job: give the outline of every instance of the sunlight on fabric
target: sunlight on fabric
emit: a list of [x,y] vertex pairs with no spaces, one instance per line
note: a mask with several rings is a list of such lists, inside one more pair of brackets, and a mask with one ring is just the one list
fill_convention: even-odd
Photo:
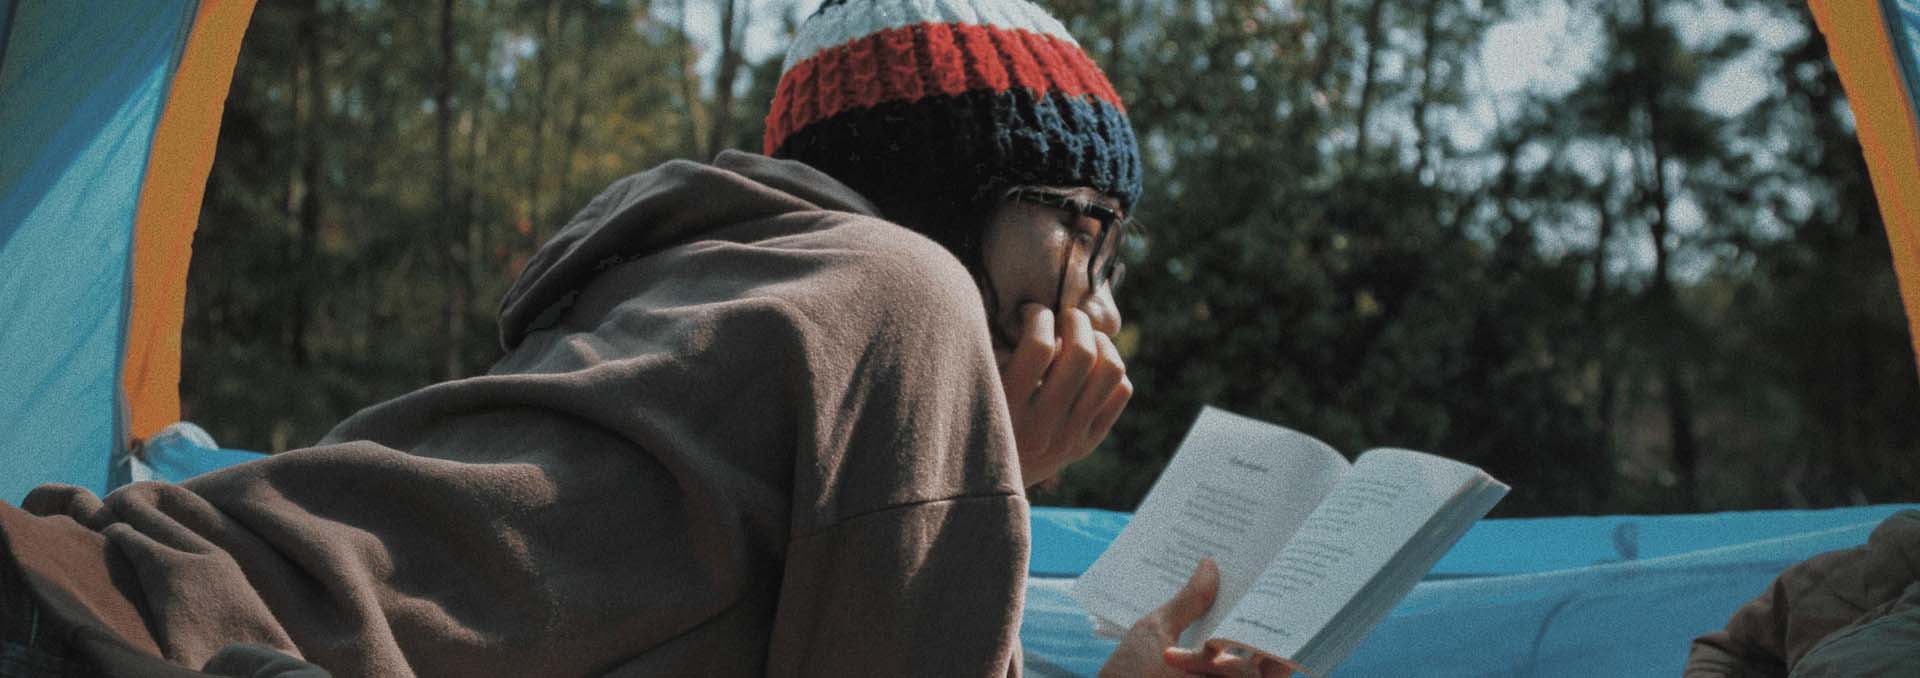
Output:
[[0,476],[0,498],[17,502],[31,487],[46,482],[65,482],[105,490],[109,458],[116,444],[117,392],[127,298],[132,223],[151,138],[193,3],[157,3],[133,9],[111,1],[84,3],[20,3],[12,9],[4,64],[0,64],[0,127],[10,140],[0,147],[0,375],[0,452],[8,472]]
[[[1862,544],[1876,525],[1897,511],[1920,507],[1898,504],[1818,510],[1732,512],[1711,514],[1584,516],[1484,520],[1474,526],[1425,580],[1415,587],[1332,676],[1457,676],[1574,677],[1679,675],[1693,637],[1722,627],[1734,610],[1760,593],[1781,570],[1812,555]],[[1130,514],[1084,509],[1036,507],[1033,514],[1033,558],[1020,636],[1029,676],[1092,676],[1116,646],[1116,640],[1096,635],[1085,610],[1070,595],[1079,572],[1061,566],[1097,556],[1128,521]]]

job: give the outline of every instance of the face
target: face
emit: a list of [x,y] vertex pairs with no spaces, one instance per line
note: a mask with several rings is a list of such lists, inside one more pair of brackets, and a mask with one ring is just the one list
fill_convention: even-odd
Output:
[[[1094,330],[1111,337],[1119,332],[1122,321],[1108,284],[1089,285],[1088,270],[1097,239],[1105,235],[1099,248],[1101,260],[1118,256],[1119,219],[1103,235],[1101,220],[1067,207],[1057,207],[1021,200],[999,200],[991,212],[981,245],[985,279],[981,287],[986,298],[996,352],[1009,350],[1021,329],[1023,304],[1036,303],[1058,312],[1077,307],[1088,315]],[[1118,201],[1091,188],[1031,187],[1027,190],[1118,210]]]

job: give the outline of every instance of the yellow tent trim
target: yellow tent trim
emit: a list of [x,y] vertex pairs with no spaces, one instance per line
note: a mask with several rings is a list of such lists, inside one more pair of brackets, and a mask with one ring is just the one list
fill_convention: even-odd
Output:
[[1810,6],[1828,45],[1855,115],[1856,127],[1887,232],[1916,351],[1920,356],[1920,129],[1916,129],[1915,93],[1906,89],[1880,2],[1869,0],[1810,0]]
[[136,213],[132,297],[122,381],[130,412],[129,435],[147,437],[179,418],[181,336],[191,244],[215,150],[223,110],[239,49],[255,4],[254,0],[202,0],[157,126]]

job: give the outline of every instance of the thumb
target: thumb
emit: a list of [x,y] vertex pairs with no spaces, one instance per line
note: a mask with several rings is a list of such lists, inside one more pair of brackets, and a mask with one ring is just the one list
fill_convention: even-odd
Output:
[[1205,614],[1212,606],[1219,587],[1219,573],[1216,563],[1210,558],[1203,558],[1185,586],[1168,602],[1159,609],[1168,631],[1177,634]]
[[1219,655],[1219,647],[1211,645],[1204,645],[1199,649],[1189,649],[1177,647],[1169,647],[1164,649],[1162,654],[1163,662],[1168,666],[1190,674],[1206,674],[1216,670],[1216,659]]

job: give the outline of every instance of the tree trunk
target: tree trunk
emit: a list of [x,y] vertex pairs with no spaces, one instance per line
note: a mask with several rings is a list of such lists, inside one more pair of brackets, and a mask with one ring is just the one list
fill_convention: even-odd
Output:
[[1681,494],[1682,512],[1698,512],[1701,507],[1698,495],[1698,466],[1699,454],[1697,438],[1694,428],[1689,389],[1685,381],[1684,367],[1676,357],[1668,356],[1662,375],[1672,435],[1673,452]]
[[1325,31],[1313,62],[1313,72],[1311,78],[1313,93],[1325,96],[1330,103],[1333,98],[1327,91],[1327,79],[1332,71],[1332,62],[1335,56],[1335,47],[1338,43],[1338,0],[1322,0],[1320,24]]
[[1609,197],[1613,189],[1615,178],[1613,171],[1609,169],[1607,176],[1595,190],[1594,206],[1598,216],[1598,232],[1590,270],[1592,281],[1584,311],[1586,320],[1590,325],[1603,321],[1603,307],[1608,289],[1608,267],[1607,246],[1611,239],[1615,228],[1614,216],[1609,204]]
[[[293,53],[296,57],[289,60],[287,73],[289,98],[288,108],[289,128],[297,135],[295,154],[304,152],[306,141],[305,129],[307,116],[305,91],[306,65],[304,58],[305,41],[309,40],[307,23],[314,20],[311,0],[303,8],[299,26],[295,27]],[[280,206],[287,220],[285,231],[287,238],[277,241],[279,261],[285,269],[299,274],[297,248],[301,202],[306,198],[302,170],[303,164],[294,162],[286,174]],[[276,328],[276,339],[283,344],[293,360],[300,356],[295,337],[302,331],[304,321],[298,309],[304,305],[304,285],[294,285],[286,309],[285,326]]]
[[735,14],[740,2],[749,0],[720,0],[725,3],[719,27],[720,49],[715,85],[716,96],[706,153],[700,156],[704,159],[730,146],[729,140],[732,126],[733,91],[740,65],[744,58],[740,53],[740,36],[736,33],[744,30],[748,18]]
[[462,348],[465,344],[468,293],[463,268],[465,252],[452,184],[453,162],[451,144],[452,121],[451,100],[455,77],[453,0],[442,0],[439,15],[438,35],[439,43],[437,70],[434,93],[435,105],[435,189],[438,206],[432,223],[437,227],[431,241],[439,244],[443,260],[442,272],[445,285],[441,345],[444,352],[440,378],[452,379],[463,376]]
[[[1661,371],[1671,438],[1671,453],[1680,488],[1681,511],[1692,512],[1699,510],[1698,483],[1699,444],[1695,433],[1685,367],[1679,355],[1682,348],[1678,330],[1681,311],[1670,277],[1669,209],[1670,205],[1665,168],[1666,150],[1663,144],[1663,111],[1658,99],[1656,77],[1646,59],[1638,59],[1641,104],[1646,115],[1648,148],[1651,156],[1651,180],[1644,193],[1655,215],[1649,229],[1654,248],[1654,279],[1650,289],[1651,307],[1661,318],[1660,325],[1666,336],[1659,342]],[[1653,0],[1641,0],[1642,29],[1650,34],[1656,26]]]
[[[484,268],[492,256],[487,229],[482,228],[488,217],[482,214],[483,201],[478,187],[484,183],[481,160],[486,154],[487,141],[485,113],[490,109],[487,105],[490,80],[493,39],[489,34],[486,46],[478,51],[479,63],[475,73],[479,74],[470,98],[476,103],[467,109],[465,174],[467,181],[461,192],[463,203],[461,207],[464,236],[467,246],[466,276],[468,290],[476,289]],[[489,25],[491,3],[484,0],[475,5],[471,15],[476,16],[475,25]]]
[[1382,48],[1381,25],[1385,0],[1373,0],[1368,8],[1365,27],[1366,52],[1364,62],[1360,95],[1356,116],[1356,145],[1354,153],[1354,167],[1358,169],[1364,165],[1369,142],[1369,120],[1375,86],[1378,56]]
[[705,159],[707,155],[700,146],[699,119],[700,102],[696,56],[689,36],[690,26],[688,20],[687,3],[691,0],[678,0],[679,14],[678,50],[681,74],[680,83],[685,106],[684,144],[687,153],[698,159]]
[[544,165],[544,142],[551,74],[553,66],[554,38],[559,20],[559,3],[554,0],[546,0],[544,20],[540,22],[537,34],[536,61],[536,81],[529,163],[527,217],[532,225],[532,232],[536,245],[546,239],[548,229],[543,211],[541,189]]
[[1614,429],[1617,376],[1609,347],[1611,332],[1606,326],[1606,306],[1609,293],[1607,248],[1613,236],[1615,225],[1609,199],[1614,189],[1615,173],[1610,169],[1595,193],[1595,206],[1600,221],[1591,268],[1592,285],[1584,309],[1584,316],[1589,332],[1589,355],[1599,373],[1594,399],[1600,456],[1596,481],[1596,498],[1598,506],[1609,506],[1613,490],[1616,457]]
[[1421,79],[1418,95],[1413,104],[1413,114],[1416,131],[1416,157],[1414,173],[1415,178],[1424,181],[1426,172],[1429,165],[1428,152],[1430,146],[1428,116],[1428,109],[1434,96],[1433,81],[1433,64],[1436,50],[1434,44],[1437,38],[1437,16],[1439,12],[1439,0],[1428,0],[1424,10],[1422,28],[1422,49],[1420,65]]
[[291,364],[298,368],[308,367],[312,358],[308,334],[309,317],[312,312],[309,290],[318,284],[319,269],[314,263],[319,225],[321,169],[320,152],[321,127],[325,108],[322,83],[319,30],[322,17],[317,0],[307,0],[295,38],[300,46],[299,85],[296,89],[295,111],[300,132],[301,162],[297,181],[296,234],[293,268],[302,274],[297,276],[291,307],[288,342]]
[[595,16],[590,10],[581,17],[580,45],[574,65],[575,87],[573,104],[564,136],[564,143],[557,196],[560,201],[572,201],[573,160],[583,133],[584,116],[589,100],[588,93],[595,53],[591,46],[593,41]]
[[1518,253],[1513,250],[1531,242],[1531,221],[1514,208],[1513,201],[1519,192],[1518,154],[1528,144],[1529,138],[1523,132],[1514,136],[1496,140],[1503,162],[1494,179],[1493,202],[1501,221],[1508,223],[1508,230],[1500,236],[1493,253],[1492,267],[1503,277],[1511,273],[1514,258]]

